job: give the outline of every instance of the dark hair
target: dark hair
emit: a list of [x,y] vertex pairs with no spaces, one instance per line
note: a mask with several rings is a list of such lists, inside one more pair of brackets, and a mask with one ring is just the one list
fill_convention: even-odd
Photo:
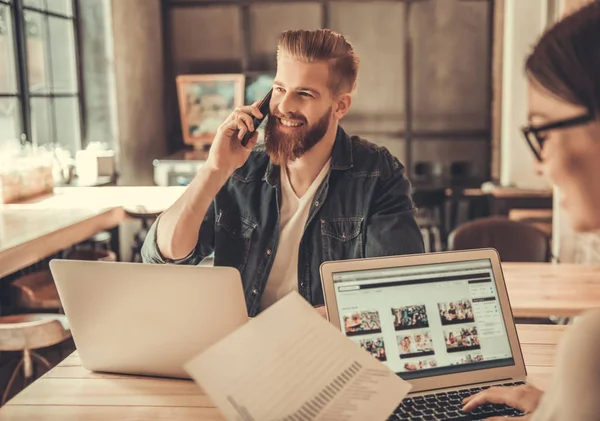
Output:
[[573,104],[586,107],[591,114],[600,117],[600,1],[595,1],[576,12],[564,18],[545,32],[526,61],[526,72],[528,77],[561,99]]

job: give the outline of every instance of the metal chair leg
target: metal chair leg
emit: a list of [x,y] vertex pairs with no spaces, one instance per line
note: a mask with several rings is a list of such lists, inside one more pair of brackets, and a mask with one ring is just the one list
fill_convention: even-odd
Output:
[[0,402],[0,406],[3,406],[6,402],[13,384],[20,370],[24,363],[24,359],[22,358],[21,358],[18,363],[13,372],[7,384],[4,392],[2,396],[2,400]]
[[44,357],[37,353],[38,352],[31,351],[30,353],[32,358],[36,360],[40,363],[48,370],[49,370],[53,367],[52,366],[48,360]]
[[48,360],[36,352],[27,349],[23,350],[23,354],[13,372],[7,384],[0,403],[2,407],[6,402],[15,380],[22,367],[23,369],[23,387],[26,387],[34,374],[34,359],[48,370],[52,368],[52,366]]

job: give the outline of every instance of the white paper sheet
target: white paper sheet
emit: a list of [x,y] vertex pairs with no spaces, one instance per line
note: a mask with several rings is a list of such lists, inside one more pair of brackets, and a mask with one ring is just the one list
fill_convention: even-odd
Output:
[[285,297],[258,316],[190,361],[184,368],[206,392],[228,420],[259,421],[343,421],[386,420],[412,387],[388,368],[347,338],[331,324],[324,319],[298,294],[294,292]]

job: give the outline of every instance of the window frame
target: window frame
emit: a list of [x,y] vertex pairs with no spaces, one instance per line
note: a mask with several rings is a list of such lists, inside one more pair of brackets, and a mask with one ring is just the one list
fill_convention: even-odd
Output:
[[[83,83],[81,71],[81,61],[78,5],[76,0],[70,0],[72,11],[71,16],[47,10],[47,0],[42,0],[45,7],[41,8],[25,5],[23,0],[0,0],[0,6],[8,6],[10,19],[12,19],[12,32],[15,70],[16,76],[16,93],[10,93],[0,92],[0,99],[13,99],[18,101],[18,122],[20,126],[20,145],[33,144],[32,112],[31,103],[32,98],[47,98],[52,100],[56,98],[76,98],[79,124],[79,144],[75,145],[76,149],[84,149],[84,125],[85,119],[83,103]],[[35,12],[47,17],[57,18],[70,21],[73,28],[73,51],[75,63],[75,80],[76,88],[75,93],[55,93],[51,90],[46,93],[31,93],[29,87],[27,48],[27,39],[25,21],[25,12]],[[51,108],[52,122],[50,137],[55,144],[57,140],[56,117],[56,104],[51,100],[49,107]],[[45,48],[44,52],[47,56],[47,61],[51,62],[52,48]],[[44,35],[49,38],[48,28]],[[49,79],[49,83],[54,82]]]

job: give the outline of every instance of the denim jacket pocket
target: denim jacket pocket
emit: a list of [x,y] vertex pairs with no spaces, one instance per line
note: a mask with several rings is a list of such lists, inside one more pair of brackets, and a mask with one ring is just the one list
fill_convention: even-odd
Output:
[[351,217],[349,218],[341,218],[321,219],[321,231],[323,255],[325,261],[330,261],[334,260],[360,258],[364,257],[363,248],[363,240],[362,231],[364,218],[360,217]]
[[242,274],[246,266],[251,246],[252,236],[258,224],[245,218],[237,217],[221,212],[218,216],[216,222],[215,245],[215,265],[234,267],[238,269]]

